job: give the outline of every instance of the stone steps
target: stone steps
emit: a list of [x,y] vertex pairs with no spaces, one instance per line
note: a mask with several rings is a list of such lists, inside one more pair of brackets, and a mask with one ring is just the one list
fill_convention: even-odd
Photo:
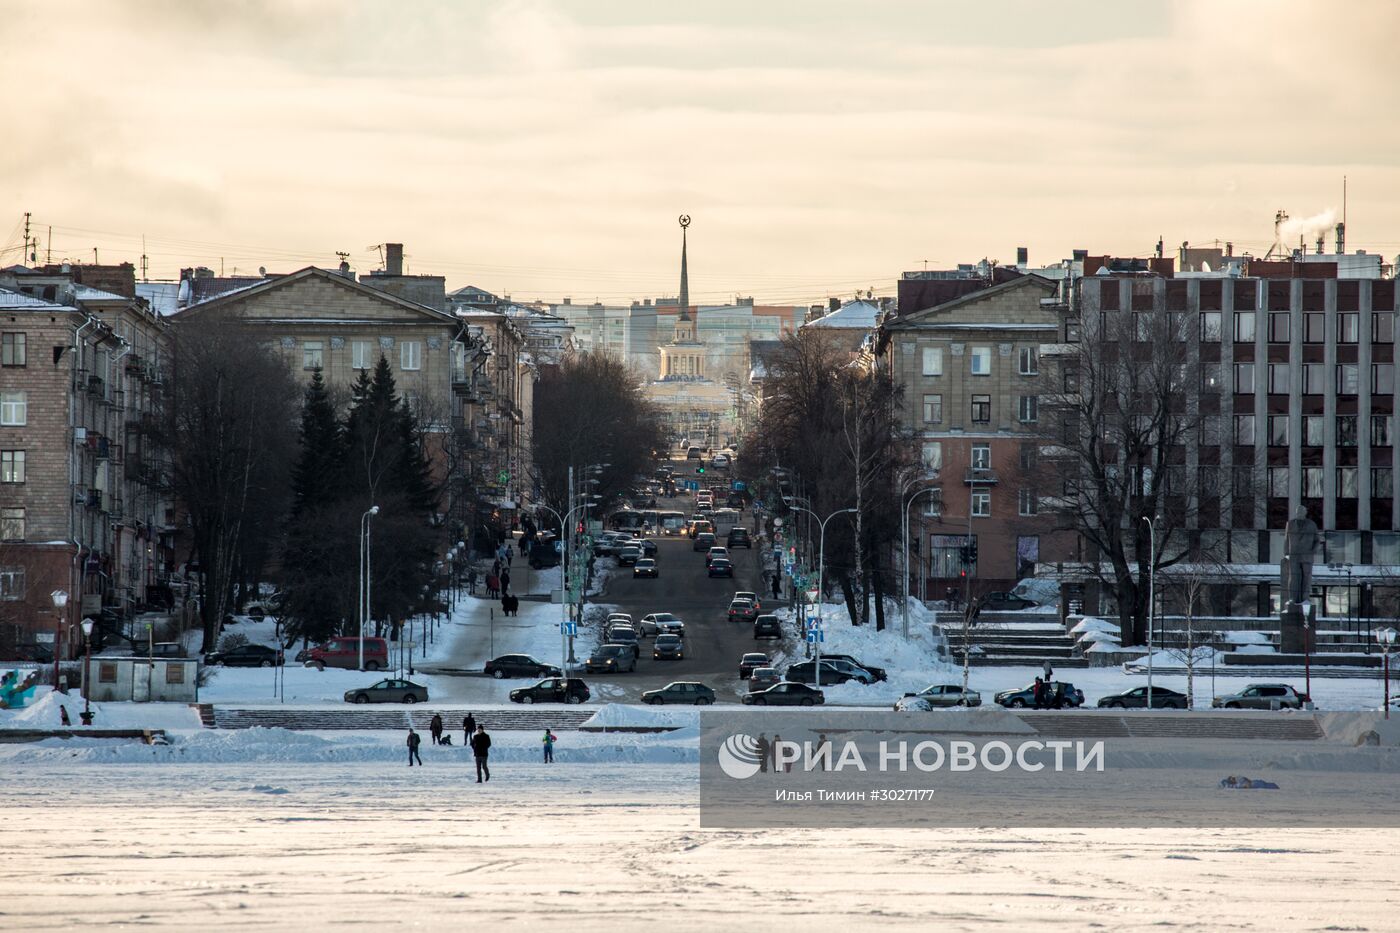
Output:
[[1325,736],[1313,716],[1275,713],[1243,714],[1214,712],[1208,715],[1177,713],[1058,711],[1032,711],[1017,713],[1041,735],[1059,738],[1177,738],[1235,740],[1315,741]]
[[[434,712],[444,713],[444,731],[459,732],[466,709],[447,710],[415,705],[411,707],[397,706],[386,709],[281,709],[213,708],[213,729],[281,728],[298,731],[403,730],[411,724],[417,730],[426,732]],[[577,706],[540,708],[522,706],[519,710],[474,710],[477,721],[491,731],[532,731],[545,729],[575,730],[592,716],[596,710]]]

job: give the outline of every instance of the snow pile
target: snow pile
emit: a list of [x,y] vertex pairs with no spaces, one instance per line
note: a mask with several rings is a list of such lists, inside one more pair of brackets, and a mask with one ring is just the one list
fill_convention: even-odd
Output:
[[[111,702],[90,704],[94,715],[93,729],[199,729],[201,725],[197,711],[189,705],[180,703],[145,703]],[[84,708],[84,702],[77,690],[65,695],[45,686],[36,688],[34,703],[16,710],[0,710],[0,729],[62,729],[60,706],[66,707],[73,728],[82,729],[80,714]]]
[[1085,617],[1070,630],[1071,635],[1081,636],[1091,633],[1100,632],[1118,635],[1120,631],[1120,626],[1107,620],[1095,617]]
[[1222,639],[1226,644],[1242,646],[1247,645],[1270,645],[1271,641],[1266,633],[1254,631],[1230,631],[1222,633]]
[[1272,654],[1277,653],[1274,647],[1268,644],[1239,644],[1234,649],[1234,653],[1247,654]]
[[1121,641],[1119,633],[1101,630],[1090,630],[1079,636],[1078,643],[1083,646],[1103,644],[1117,646]]
[[656,728],[688,726],[697,724],[699,720],[698,711],[694,708],[640,706],[610,703],[601,707],[581,728],[585,729],[602,728]]

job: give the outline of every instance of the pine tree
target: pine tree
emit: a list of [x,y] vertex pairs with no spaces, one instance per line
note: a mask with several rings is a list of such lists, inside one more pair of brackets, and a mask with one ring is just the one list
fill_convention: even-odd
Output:
[[343,474],[344,452],[343,435],[321,371],[316,369],[305,391],[301,425],[299,457],[293,472],[293,516],[298,517],[313,509],[326,506],[336,501],[343,493]]

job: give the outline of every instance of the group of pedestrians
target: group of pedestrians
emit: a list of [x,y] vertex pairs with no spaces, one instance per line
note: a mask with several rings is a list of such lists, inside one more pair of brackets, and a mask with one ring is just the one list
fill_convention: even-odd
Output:
[[[489,756],[492,740],[490,734],[486,732],[484,724],[478,723],[473,714],[469,711],[463,720],[464,744],[471,749],[476,769],[477,783],[490,782]],[[406,740],[409,767],[415,765],[424,766],[420,754],[421,737],[410,723]],[[435,713],[431,719],[429,729],[432,745],[451,745],[451,737],[444,734],[444,724],[440,714]],[[558,739],[551,729],[545,728],[542,741],[544,763],[554,763],[554,746]]]

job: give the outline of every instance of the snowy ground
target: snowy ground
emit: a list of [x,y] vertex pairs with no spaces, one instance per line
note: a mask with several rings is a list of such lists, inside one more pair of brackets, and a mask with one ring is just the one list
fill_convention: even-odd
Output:
[[[266,741],[268,755],[247,762],[257,735],[210,735],[201,753],[164,763],[153,749],[92,759],[80,745],[4,746],[7,816],[0,824],[0,900],[8,929],[33,931],[133,925],[157,929],[324,929],[348,924],[389,929],[539,928],[564,924],[571,931],[632,929],[977,930],[1393,930],[1399,908],[1400,830],[705,830],[698,827],[694,765],[570,760],[572,733],[552,767],[503,752],[491,782],[477,786],[459,749],[423,749],[426,768],[404,768],[395,736],[363,737],[364,757],[322,757],[338,743],[304,734],[291,754],[282,740]],[[219,758],[219,742],[243,744],[233,758]]]

